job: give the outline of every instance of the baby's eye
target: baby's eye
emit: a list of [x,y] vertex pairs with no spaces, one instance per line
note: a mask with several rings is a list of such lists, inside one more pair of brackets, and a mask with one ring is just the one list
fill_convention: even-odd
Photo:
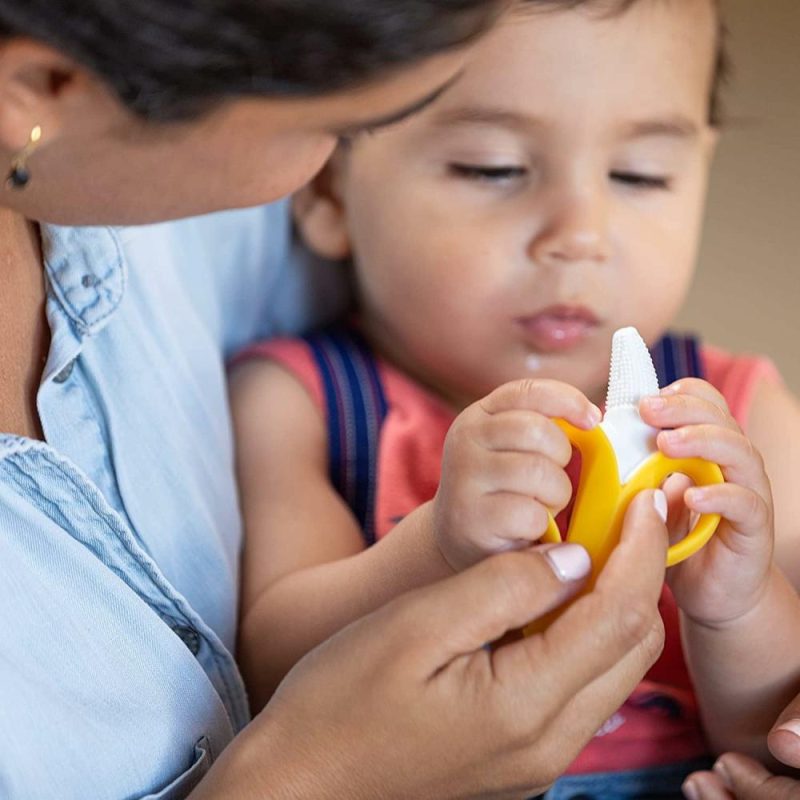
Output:
[[671,188],[671,184],[670,180],[667,176],[653,175],[649,175],[640,173],[623,171],[612,171],[610,174],[611,179],[617,182],[636,189],[650,189],[667,190]]
[[511,181],[525,176],[527,172],[526,168],[515,165],[489,165],[458,163],[452,163],[448,165],[449,171],[455,176],[469,180],[501,183]]

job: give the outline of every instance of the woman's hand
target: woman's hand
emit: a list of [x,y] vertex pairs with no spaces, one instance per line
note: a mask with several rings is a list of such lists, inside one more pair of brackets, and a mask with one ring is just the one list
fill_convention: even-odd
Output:
[[[800,780],[783,775],[775,775],[758,761],[737,753],[725,753],[716,763],[713,770],[694,773],[685,781],[684,790],[689,800],[800,800]],[[787,707],[779,717],[768,736],[768,745],[772,755],[784,764],[797,770],[800,766],[800,694]]]
[[770,484],[760,455],[740,429],[721,394],[707,382],[697,379],[683,379],[678,383],[665,388],[659,396],[642,400],[641,411],[644,420],[655,427],[673,429],[660,431],[657,442],[664,455],[674,458],[696,457],[720,464],[726,482],[720,485],[687,488],[679,498],[671,498],[671,509],[684,504],[693,513],[719,513],[722,520],[715,535],[700,552],[668,571],[669,583],[683,612],[696,623],[715,627],[729,624],[752,610],[762,597],[769,579],[774,540],[773,508]]
[[600,421],[601,413],[580,391],[566,384],[549,380],[526,380],[506,384],[464,410],[453,423],[445,443],[440,486],[435,499],[434,517],[436,539],[444,557],[453,568],[459,570],[471,565],[490,554],[528,547],[544,534],[549,516],[567,505],[572,493],[572,486],[564,470],[572,455],[571,442],[552,420],[560,417],[581,428],[590,429]]
[[727,753],[715,763],[713,770],[694,773],[687,778],[683,788],[685,796],[691,800],[800,800],[800,781],[786,776],[775,775],[768,770],[758,761],[738,753]]
[[216,798],[381,798],[523,798],[540,791],[556,779],[600,726],[625,699],[661,651],[663,627],[656,607],[663,580],[667,539],[665,526],[654,508],[654,492],[638,495],[628,511],[622,539],[592,592],[578,599],[545,633],[493,648],[485,646],[564,602],[580,589],[589,563],[571,544],[493,556],[460,574],[402,596],[346,628],[306,656],[288,675],[267,707],[227,749],[192,796],[193,800]]

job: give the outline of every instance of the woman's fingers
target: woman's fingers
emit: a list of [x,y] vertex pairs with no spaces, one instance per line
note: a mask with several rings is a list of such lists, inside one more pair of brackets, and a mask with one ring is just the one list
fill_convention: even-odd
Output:
[[[540,745],[543,760],[547,763],[571,763],[581,750],[583,742],[589,741],[620,707],[642,676],[651,666],[656,656],[661,652],[664,630],[659,618],[655,623],[650,633],[615,664],[611,669],[577,692],[574,698],[565,707],[551,725],[551,735],[542,738]],[[563,732],[569,732],[569,736],[564,736]]]
[[704,771],[691,774],[684,782],[682,787],[684,795],[688,800],[735,800],[735,796],[729,791],[721,777],[712,771]]
[[[546,695],[554,699],[549,708],[555,714],[574,695],[585,686],[608,671],[631,651],[642,646],[643,642],[653,643],[653,630],[659,626],[658,600],[663,582],[667,542],[665,522],[655,506],[655,491],[645,491],[635,498],[626,515],[621,542],[612,554],[593,591],[581,597],[544,632],[500,648],[493,654],[494,672],[501,681],[519,680],[521,675],[531,672],[537,675]],[[539,704],[542,698],[531,697]],[[654,660],[657,651],[649,653]],[[656,637],[656,649],[661,640]]]
[[[657,605],[664,576],[666,533],[651,490],[634,499],[626,519],[621,543],[612,555],[595,591],[582,597],[542,635],[490,649],[484,645],[562,604],[579,590],[590,566],[585,551],[574,544],[492,557],[456,576],[402,596],[347,627],[302,659],[285,679],[267,709],[245,731],[253,764],[261,764],[278,741],[294,742],[310,781],[322,774],[336,796],[471,797],[521,797],[535,794],[555,779],[605,719],[607,705],[586,703],[580,720],[563,712],[580,692],[601,677],[610,702],[622,703],[658,654],[663,639]],[[211,771],[213,776],[225,775],[232,758],[224,754]],[[280,750],[267,775],[285,769],[285,752]],[[336,757],[331,767],[332,730]],[[376,747],[376,742],[390,742],[392,746]],[[242,746],[235,751],[241,764]]]
[[431,661],[423,666],[431,676],[452,660],[480,651],[488,643],[498,640],[509,631],[518,629],[562,604],[579,590],[590,569],[590,562],[585,550],[577,545],[565,544],[489,557],[458,575],[405,596],[402,601],[409,620],[425,618],[425,627],[417,631],[418,636],[424,636],[440,646],[430,649]]
[[768,746],[773,756],[785,764],[795,768],[800,768],[800,694],[782,712],[772,729],[768,737]]
[[753,759],[740,754],[728,753],[721,757],[714,766],[713,771],[695,773],[689,776],[684,784],[684,793],[689,800],[769,800],[800,800],[800,782],[787,777],[775,776],[761,764]]

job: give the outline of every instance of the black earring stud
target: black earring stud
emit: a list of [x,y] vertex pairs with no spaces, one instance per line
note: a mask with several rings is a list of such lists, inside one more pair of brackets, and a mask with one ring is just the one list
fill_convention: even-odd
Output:
[[17,189],[21,189],[25,187],[29,181],[30,177],[30,174],[26,168],[21,166],[14,166],[11,170],[7,178],[7,183],[10,188]]
[[28,143],[21,152],[16,155],[12,162],[11,169],[7,177],[6,182],[7,187],[14,190],[18,190],[22,189],[29,183],[31,175],[26,163],[28,158],[39,142],[41,138],[41,126],[37,125],[32,129]]

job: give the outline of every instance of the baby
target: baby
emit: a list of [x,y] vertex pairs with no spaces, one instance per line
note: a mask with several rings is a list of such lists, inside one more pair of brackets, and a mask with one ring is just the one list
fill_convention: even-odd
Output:
[[587,429],[598,423],[607,380],[611,335],[620,326],[635,325],[651,346],[665,390],[641,406],[642,418],[659,429],[658,446],[668,457],[699,457],[721,464],[727,483],[706,489],[670,481],[670,525],[677,536],[690,513],[715,512],[724,517],[716,535],[700,553],[671,570],[661,606],[668,637],[665,652],[634,695],[607,723],[553,791],[614,797],[679,794],[682,778],[712,752],[732,748],[765,758],[764,734],[800,683],[800,615],[789,577],[800,584],[800,498],[791,484],[799,469],[800,411],[768,360],[728,353],[667,332],[692,279],[709,168],[717,139],[716,103],[721,61],[720,15],[714,0],[520,1],[477,48],[464,74],[433,106],[401,124],[344,143],[326,171],[295,199],[296,224],[307,245],[324,257],[352,263],[358,305],[349,325],[300,340],[268,342],[249,351],[233,372],[231,390],[247,541],[244,561],[240,657],[255,709],[260,708],[295,661],[341,627],[403,591],[503,550],[530,546],[542,536],[551,512],[565,525],[578,471],[569,444],[553,417]]

